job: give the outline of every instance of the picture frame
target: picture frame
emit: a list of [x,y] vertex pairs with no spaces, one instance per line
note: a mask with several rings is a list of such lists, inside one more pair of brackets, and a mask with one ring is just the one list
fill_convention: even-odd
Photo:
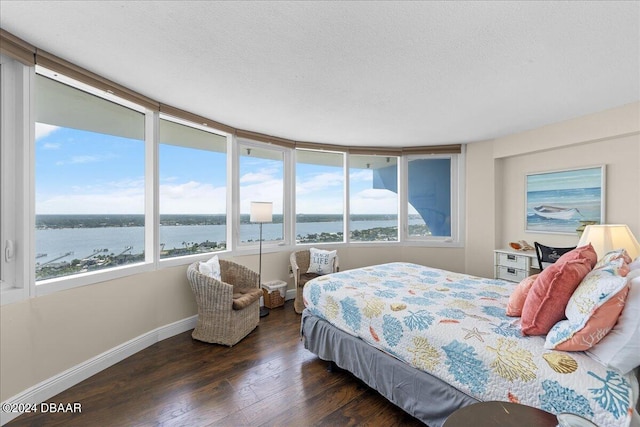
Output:
[[527,174],[525,186],[525,232],[565,234],[575,234],[579,226],[587,224],[603,224],[605,220],[605,165],[598,166],[554,171]]

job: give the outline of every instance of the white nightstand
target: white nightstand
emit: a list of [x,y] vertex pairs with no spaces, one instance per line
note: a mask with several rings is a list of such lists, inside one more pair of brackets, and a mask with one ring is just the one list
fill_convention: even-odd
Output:
[[498,249],[494,250],[495,270],[495,278],[516,282],[519,282],[525,278],[533,274],[541,272],[537,267],[537,257],[535,251],[518,251],[511,249]]

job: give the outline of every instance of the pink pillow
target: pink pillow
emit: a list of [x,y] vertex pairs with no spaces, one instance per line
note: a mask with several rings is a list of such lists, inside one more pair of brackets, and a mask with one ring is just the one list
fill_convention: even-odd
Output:
[[[565,351],[584,351],[591,348],[606,336],[616,323],[624,307],[627,296],[630,288],[628,283],[624,288],[614,295],[605,303],[593,311],[583,328],[575,332],[572,337],[556,345],[553,349]],[[571,322],[567,320],[563,322]]]
[[545,335],[560,320],[564,318],[564,311],[569,300],[574,291],[591,269],[589,260],[582,258],[563,262],[556,262],[543,270],[533,284],[527,296],[522,311],[521,326],[524,335]]
[[578,247],[562,255],[556,262],[565,262],[567,261],[581,258],[589,260],[590,266],[592,268],[596,265],[597,261],[597,254],[591,243],[584,246]]
[[535,280],[538,276],[538,274],[534,274],[523,279],[516,287],[510,296],[507,306],[506,313],[507,316],[517,317],[521,316],[523,307],[528,293]]

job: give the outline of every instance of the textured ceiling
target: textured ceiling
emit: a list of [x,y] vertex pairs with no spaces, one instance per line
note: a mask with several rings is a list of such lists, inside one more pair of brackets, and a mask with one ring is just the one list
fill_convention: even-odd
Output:
[[640,1],[437,2],[349,2],[61,1],[1,1],[0,6],[0,27],[30,43],[161,102],[216,120],[234,127],[295,140],[337,144],[376,146],[403,146],[457,143],[488,139],[603,110],[640,100]]

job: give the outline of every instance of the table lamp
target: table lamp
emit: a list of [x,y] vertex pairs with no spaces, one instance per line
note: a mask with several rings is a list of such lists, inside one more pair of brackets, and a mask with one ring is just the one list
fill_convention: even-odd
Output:
[[599,259],[609,251],[624,248],[633,260],[640,255],[640,245],[627,225],[621,224],[606,224],[604,225],[588,225],[585,229],[579,241],[578,246],[583,246],[589,243],[593,246]]

